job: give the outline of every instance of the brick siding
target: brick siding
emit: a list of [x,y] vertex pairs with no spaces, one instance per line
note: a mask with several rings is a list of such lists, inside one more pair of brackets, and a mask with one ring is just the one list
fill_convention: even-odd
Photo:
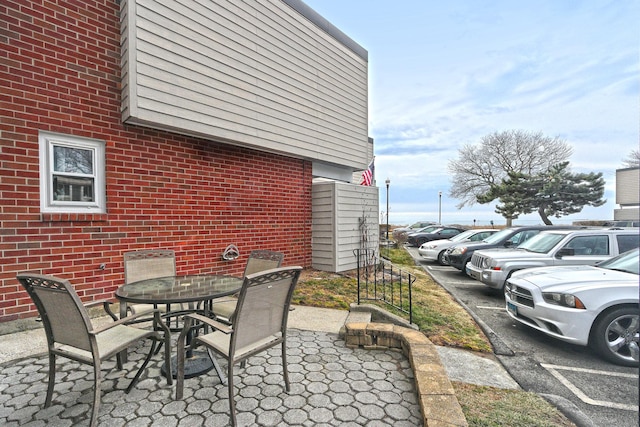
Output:
[[[15,279],[16,272],[28,270],[68,278],[84,300],[112,298],[114,290],[123,282],[122,254],[130,250],[160,248],[176,250],[179,274],[219,272],[241,274],[249,252],[258,248],[285,252],[284,265],[311,266],[311,162],[139,127],[123,125],[120,118],[120,77],[119,8],[117,0],[50,1],[6,0],[0,7],[0,195],[0,322],[35,315],[35,307]],[[46,131],[106,140],[107,214],[40,214],[38,131]],[[221,254],[228,244],[238,245],[242,256],[234,261],[222,261]]]

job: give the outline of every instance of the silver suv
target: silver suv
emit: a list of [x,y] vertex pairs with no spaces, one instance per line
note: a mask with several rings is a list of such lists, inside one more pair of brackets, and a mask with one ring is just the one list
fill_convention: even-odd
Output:
[[467,268],[467,274],[494,289],[503,290],[507,280],[513,272],[527,268],[562,265],[592,265],[622,253],[640,246],[640,233],[636,230],[595,229],[565,230],[543,231],[515,248],[509,249],[491,249],[475,251]]

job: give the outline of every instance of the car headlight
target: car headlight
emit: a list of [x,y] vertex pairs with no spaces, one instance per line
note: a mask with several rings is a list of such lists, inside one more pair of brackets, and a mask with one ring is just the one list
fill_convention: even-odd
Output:
[[480,266],[484,269],[487,269],[491,267],[495,266],[495,262],[492,259],[488,258],[484,258],[482,261],[482,265]]
[[453,255],[461,255],[467,252],[467,248],[465,247],[457,247],[453,249],[450,254]]
[[421,247],[421,249],[434,249],[436,246],[432,244],[423,244]]
[[586,308],[580,299],[576,296],[571,294],[559,293],[548,293],[543,293],[542,295],[546,303],[567,307],[581,309],[586,309]]

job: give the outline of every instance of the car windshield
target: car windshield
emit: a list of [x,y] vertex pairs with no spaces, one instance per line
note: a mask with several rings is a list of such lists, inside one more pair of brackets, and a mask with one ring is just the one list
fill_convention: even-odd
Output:
[[597,267],[602,268],[626,272],[638,275],[639,273],[640,257],[640,249],[634,249],[602,262],[597,265]]
[[566,236],[565,234],[547,233],[542,232],[536,235],[527,240],[517,247],[518,249],[522,249],[526,250],[530,252],[539,253],[547,253],[561,240]]
[[452,241],[457,242],[465,240],[476,234],[476,230],[468,230],[451,237],[449,240]]
[[428,226],[415,231],[415,233],[429,233],[434,232],[432,231],[442,228],[439,226],[435,226],[431,225],[433,226]]
[[509,237],[514,232],[513,229],[508,229],[508,228],[500,231],[484,239],[483,242],[485,242],[491,244],[496,244],[505,239]]

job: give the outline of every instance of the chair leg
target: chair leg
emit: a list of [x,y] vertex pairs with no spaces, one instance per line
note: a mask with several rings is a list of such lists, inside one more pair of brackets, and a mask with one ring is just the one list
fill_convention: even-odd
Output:
[[217,359],[211,350],[207,346],[207,351],[209,356],[222,384],[224,385],[226,382],[226,380],[221,368]]
[[93,403],[90,423],[90,427],[93,427],[97,425],[97,419],[99,414],[99,410],[101,394],[101,365],[99,360],[96,360],[94,366],[94,399]]
[[[188,334],[191,327],[191,319],[187,317],[184,321],[184,325],[183,329],[178,338],[177,347],[177,362],[176,385],[176,400],[180,400],[183,398],[184,378],[185,350],[185,342]],[[168,372],[168,376],[171,376],[171,371],[169,368]]]
[[[169,327],[165,323],[160,320],[157,325],[163,330],[164,344],[165,372],[167,373],[167,384],[172,386],[173,380],[171,368],[171,336]],[[163,345],[163,344],[159,344],[158,352]]]
[[282,340],[282,355],[283,369],[283,373],[285,384],[285,388],[288,393],[290,390],[290,385],[287,366],[287,361],[286,344],[286,340]]
[[152,344],[150,350],[145,359],[142,365],[138,370],[126,390],[126,393],[129,393],[134,386],[135,386],[139,379],[142,373],[148,364],[152,357],[154,353],[156,342],[155,344],[155,340],[152,340]]
[[52,402],[52,397],[55,383],[56,367],[56,354],[49,352],[49,372],[47,392],[44,406],[45,408],[50,406]]
[[234,388],[233,383],[233,364],[232,360],[228,360],[228,375],[227,373],[228,389],[229,401],[230,413],[231,425],[234,427],[237,425],[235,409],[235,398],[233,392]]
[[118,370],[121,371],[123,370],[123,361],[124,357],[122,353],[118,353],[116,356],[116,365]]

